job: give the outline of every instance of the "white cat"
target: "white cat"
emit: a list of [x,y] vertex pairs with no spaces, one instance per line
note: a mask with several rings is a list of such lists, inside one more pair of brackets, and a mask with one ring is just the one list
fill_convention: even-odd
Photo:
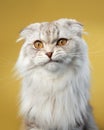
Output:
[[82,39],[83,27],[80,23],[75,20],[69,19],[59,19],[59,20],[51,22],[36,23],[28,26],[20,33],[20,38],[17,40],[25,39],[25,42],[22,47],[20,53],[16,66],[17,69],[20,73],[23,79],[21,95],[21,113],[24,119],[25,125],[25,130],[97,130],[93,117],[91,108],[89,104],[89,97],[90,75],[89,63],[87,51],[87,46],[84,40]]

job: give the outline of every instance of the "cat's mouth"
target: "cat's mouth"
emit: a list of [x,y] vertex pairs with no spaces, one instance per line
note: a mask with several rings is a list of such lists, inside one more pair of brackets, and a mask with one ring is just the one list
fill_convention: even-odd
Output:
[[62,61],[57,60],[53,60],[51,59],[46,63],[62,63]]

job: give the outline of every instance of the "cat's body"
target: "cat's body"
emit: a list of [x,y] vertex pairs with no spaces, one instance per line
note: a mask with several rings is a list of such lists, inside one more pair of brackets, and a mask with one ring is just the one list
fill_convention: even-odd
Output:
[[89,90],[90,76],[89,63],[87,53],[87,47],[85,41],[81,38],[82,32],[82,25],[75,20],[61,19],[62,20],[55,21],[51,23],[41,23],[33,24],[29,26],[21,32],[21,38],[26,40],[21,50],[19,58],[16,65],[17,68],[20,72],[23,78],[23,85],[21,93],[21,113],[24,117],[25,123],[25,130],[84,130],[97,130],[96,126],[94,122],[91,109],[89,103]]

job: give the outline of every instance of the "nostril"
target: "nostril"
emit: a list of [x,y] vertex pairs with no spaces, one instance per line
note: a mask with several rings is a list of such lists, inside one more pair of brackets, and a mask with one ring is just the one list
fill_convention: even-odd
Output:
[[50,59],[52,56],[53,52],[47,52],[46,54]]

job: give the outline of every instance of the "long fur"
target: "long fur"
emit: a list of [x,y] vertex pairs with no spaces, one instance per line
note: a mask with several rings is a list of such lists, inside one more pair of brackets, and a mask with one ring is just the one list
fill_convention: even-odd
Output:
[[[54,129],[63,130],[97,130],[96,126],[93,119],[92,111],[89,105],[89,96],[90,76],[89,61],[87,51],[87,46],[84,40],[82,39],[83,27],[80,23],[75,20],[69,19],[59,19],[61,20],[54,21],[50,23],[46,22],[42,23],[38,23],[32,24],[27,27],[21,32],[20,37],[18,41],[25,38],[25,42],[22,47],[16,65],[17,70],[19,71],[23,79],[22,85],[21,96],[21,113],[25,119],[26,130],[51,130],[49,129],[56,130]],[[42,40],[44,43],[44,49],[38,50],[33,47],[33,42],[36,40]],[[65,46],[61,47],[56,47],[56,41],[60,38],[67,38],[68,42]],[[46,52],[50,52],[53,51],[52,60],[56,60],[59,62],[53,62],[49,63],[49,59],[46,55]]]

